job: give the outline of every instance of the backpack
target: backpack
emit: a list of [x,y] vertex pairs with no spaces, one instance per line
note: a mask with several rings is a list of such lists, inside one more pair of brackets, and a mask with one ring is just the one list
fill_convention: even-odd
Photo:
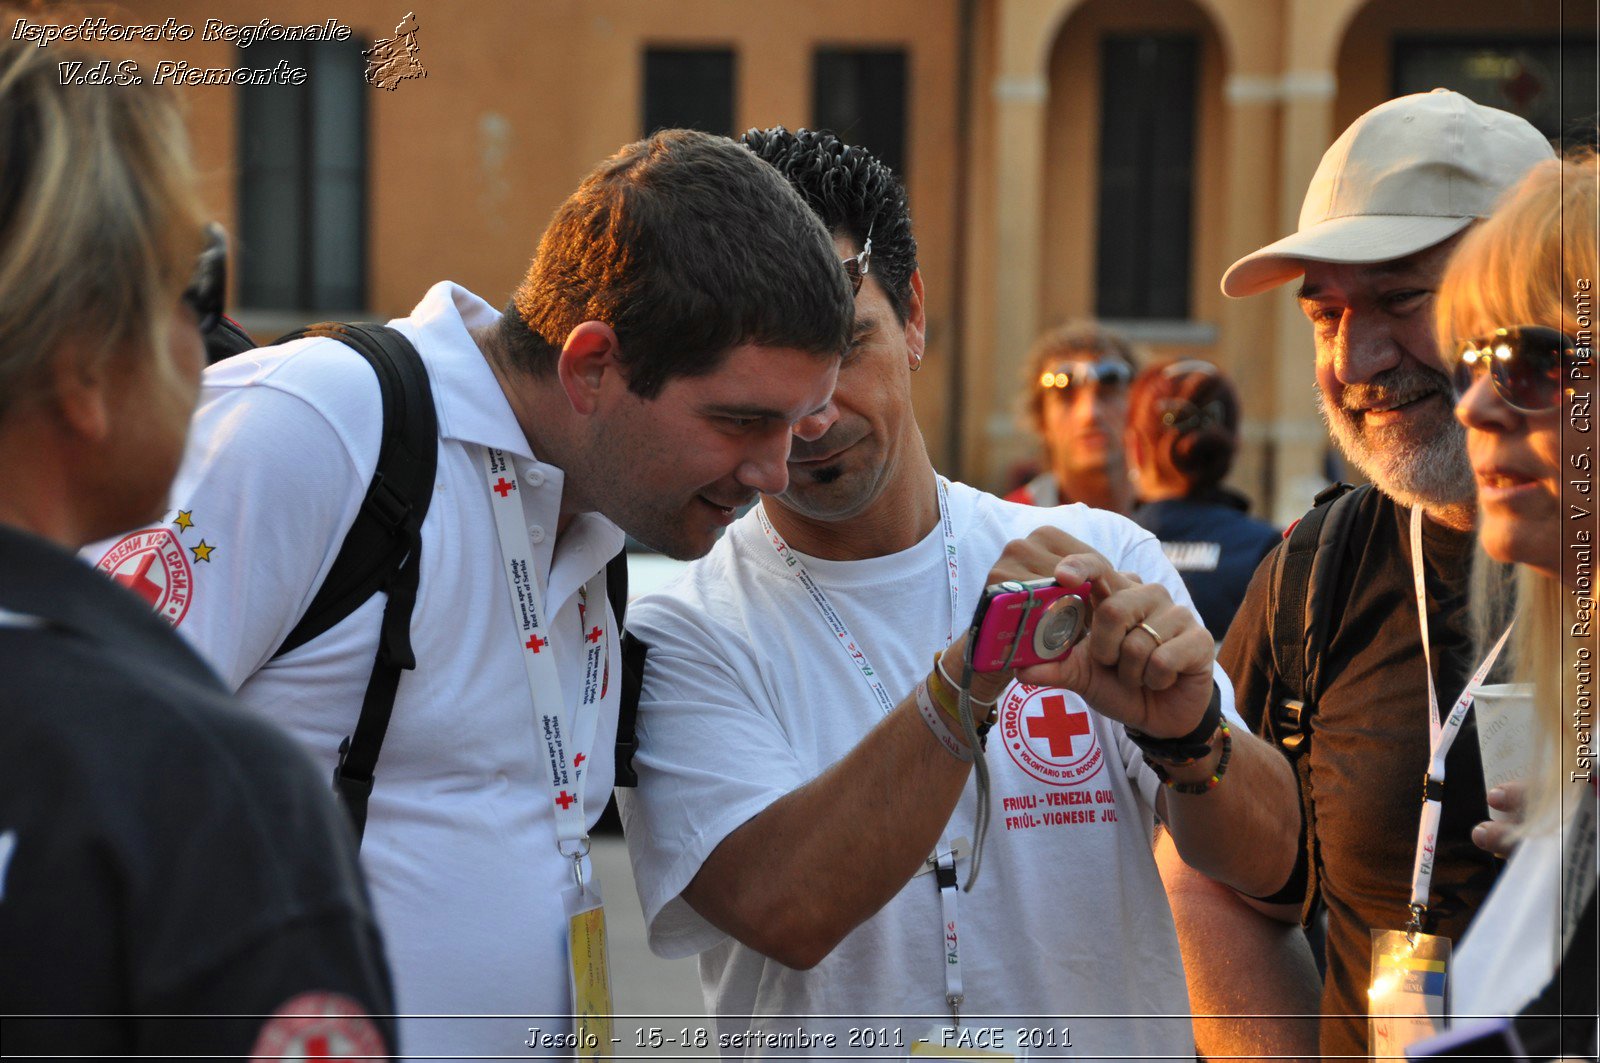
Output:
[[[1302,796],[1309,792],[1311,725],[1321,690],[1321,665],[1330,635],[1343,611],[1338,588],[1347,539],[1368,496],[1374,489],[1370,483],[1357,487],[1342,482],[1331,485],[1315,496],[1313,508],[1287,531],[1284,545],[1274,557],[1268,586],[1269,640],[1273,663],[1272,698],[1266,710],[1268,735],[1293,764]],[[1302,829],[1306,848],[1305,879],[1298,874],[1267,901],[1288,901],[1304,897],[1303,922],[1310,918],[1317,902],[1315,835],[1306,829],[1302,815]]]
[[[421,528],[432,497],[437,465],[438,428],[427,372],[415,347],[399,331],[377,324],[319,323],[279,337],[278,344],[312,336],[338,340],[362,356],[377,373],[382,403],[382,436],[376,468],[363,501],[327,575],[304,614],[272,656],[277,657],[310,641],[344,620],[380,589],[387,594],[378,647],[356,725],[341,743],[332,781],[359,840],[363,835],[376,766],[393,709],[401,671],[417,667],[409,630],[420,580]],[[225,317],[207,338],[208,363],[255,348],[247,332]],[[627,601],[627,554],[622,550],[606,564],[606,592],[620,631]],[[630,655],[625,637],[621,697],[636,708],[643,664],[642,651]]]

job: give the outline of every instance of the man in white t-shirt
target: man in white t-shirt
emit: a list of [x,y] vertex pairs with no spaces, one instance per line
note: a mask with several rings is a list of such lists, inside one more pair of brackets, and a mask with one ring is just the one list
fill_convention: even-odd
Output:
[[[1232,884],[1276,884],[1294,861],[1295,825],[1262,810],[1293,806],[1293,781],[1280,757],[1233,722],[1230,690],[1180,580],[1151,536],[1122,517],[1077,505],[1041,511],[937,478],[912,413],[910,377],[924,357],[925,303],[903,190],[887,167],[825,133],[748,132],[744,141],[787,176],[826,223],[859,276],[855,333],[834,394],[837,420],[821,438],[795,443],[787,492],[772,493],[672,586],[633,604],[629,624],[651,647],[639,720],[638,790],[623,795],[622,812],[653,948],[668,957],[697,953],[719,1048],[729,1055],[861,1054],[994,1044],[993,1024],[1013,1046],[1086,1057],[1188,1055],[1194,1050],[1177,940],[1150,848],[1158,814],[1189,861]],[[980,674],[970,684],[975,704],[999,700],[985,753],[993,822],[983,843],[970,745],[956,719],[966,628],[984,586],[997,580],[1053,576],[1066,585],[1091,580],[1095,612],[1088,637],[1063,661],[1011,672]]]
[[[377,767],[361,852],[393,965],[405,1049],[420,1056],[570,1055],[571,1001],[563,893],[578,873],[592,885],[586,835],[612,790],[620,657],[602,573],[627,533],[676,558],[699,556],[758,490],[783,490],[790,438],[814,438],[832,422],[828,400],[854,312],[846,273],[824,228],[780,176],[730,139],[672,130],[627,147],[601,164],[557,211],[505,313],[448,281],[432,287],[410,316],[391,323],[414,344],[428,373],[438,420],[437,484],[421,530],[419,591],[409,630],[417,667],[403,674]],[[382,625],[383,596],[376,596],[326,633],[275,657],[327,573],[374,475],[382,420],[374,371],[351,349],[315,338],[237,355],[210,368],[168,520],[92,554],[115,578],[147,596],[253,709],[290,729],[330,769],[359,715]]]

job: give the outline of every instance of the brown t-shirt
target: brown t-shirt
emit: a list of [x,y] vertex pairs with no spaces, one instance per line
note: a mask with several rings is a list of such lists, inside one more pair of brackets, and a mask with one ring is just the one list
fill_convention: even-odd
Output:
[[[1372,490],[1363,501],[1346,540],[1331,635],[1322,662],[1322,693],[1310,719],[1310,776],[1303,794],[1322,901],[1328,910],[1327,971],[1322,1003],[1321,1051],[1326,1055],[1367,1055],[1366,991],[1370,978],[1370,931],[1405,927],[1429,749],[1428,701],[1409,547],[1409,510]],[[1498,874],[1499,862],[1472,844],[1469,832],[1488,815],[1473,713],[1469,713],[1447,759],[1438,853],[1432,880],[1428,931],[1458,940]],[[1467,587],[1474,537],[1425,521],[1423,538],[1432,658],[1441,712],[1446,715],[1476,666],[1467,625]],[[1219,655],[1235,686],[1239,712],[1270,742],[1269,701],[1284,694],[1274,688],[1267,603],[1273,553],[1260,565]]]

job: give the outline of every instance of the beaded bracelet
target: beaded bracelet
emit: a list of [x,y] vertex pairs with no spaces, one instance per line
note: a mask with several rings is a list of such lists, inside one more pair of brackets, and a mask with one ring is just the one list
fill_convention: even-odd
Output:
[[1163,785],[1179,793],[1190,795],[1202,795],[1216,788],[1227,771],[1232,749],[1231,732],[1228,724],[1224,722],[1218,726],[1222,737],[1221,756],[1214,772],[1206,780],[1195,782],[1182,782],[1172,779],[1162,765],[1148,756],[1144,756],[1145,763],[1149,766]]

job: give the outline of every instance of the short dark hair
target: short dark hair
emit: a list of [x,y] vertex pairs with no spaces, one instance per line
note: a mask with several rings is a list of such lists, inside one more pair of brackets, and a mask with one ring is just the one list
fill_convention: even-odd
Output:
[[801,129],[792,133],[780,124],[767,130],[749,129],[740,140],[787,179],[834,234],[848,236],[859,248],[871,232],[872,248],[870,275],[878,278],[900,323],[904,323],[910,310],[911,276],[917,268],[917,244],[912,232],[906,193],[892,170],[862,147],[843,144],[832,132]]
[[666,130],[621,149],[591,172],[556,212],[500,323],[499,337],[514,367],[541,376],[552,372],[569,332],[586,320],[602,321],[615,331],[631,392],[653,399],[670,378],[715,372],[731,349],[748,342],[838,356],[848,347],[854,311],[851,289],[830,236],[791,187],[731,139],[688,130]]

